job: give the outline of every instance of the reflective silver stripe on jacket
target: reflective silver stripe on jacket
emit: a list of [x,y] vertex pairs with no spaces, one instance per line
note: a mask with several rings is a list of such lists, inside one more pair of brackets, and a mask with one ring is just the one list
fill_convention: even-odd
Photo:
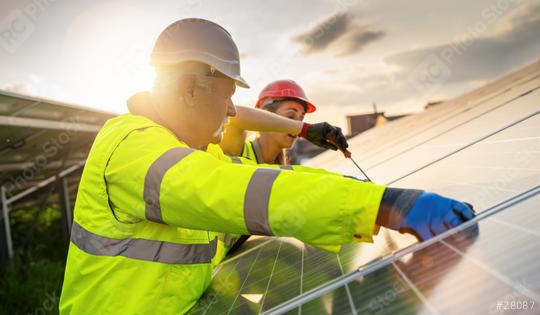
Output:
[[88,231],[75,221],[72,226],[71,237],[71,241],[81,250],[89,254],[99,256],[119,256],[148,261],[172,264],[204,264],[209,263],[216,253],[217,237],[208,244],[179,244],[162,241],[132,238],[118,239],[101,236]]
[[290,165],[280,165],[280,167],[279,165],[280,169],[289,170],[293,170],[293,167]]
[[164,224],[160,204],[160,199],[161,183],[166,172],[173,166],[189,154],[193,152],[193,150],[185,147],[176,147],[167,151],[154,161],[147,172],[145,179],[144,186],[145,215],[148,220],[158,223]]
[[255,161],[259,164],[264,162],[264,161],[261,148],[260,147],[260,143],[259,145],[258,139],[256,139],[250,142],[252,148],[255,155]]
[[260,168],[255,171],[250,180],[246,191],[244,203],[244,217],[246,226],[250,234],[261,235],[273,235],[273,234],[269,225],[268,210],[270,195],[273,184],[280,172],[280,169],[270,169]]
[[243,164],[240,158],[236,156],[230,156],[230,157],[232,161],[232,163],[237,164]]

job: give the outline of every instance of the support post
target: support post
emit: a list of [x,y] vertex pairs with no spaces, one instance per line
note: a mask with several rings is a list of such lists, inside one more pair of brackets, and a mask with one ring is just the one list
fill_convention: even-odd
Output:
[[6,195],[7,193],[5,187],[1,185],[0,190],[0,199],[2,207],[2,211],[4,227],[4,239],[5,247],[7,255],[7,260],[11,260],[13,256],[13,249],[11,233],[9,214],[9,206]]
[[71,206],[70,202],[68,186],[66,177],[58,178],[58,184],[59,204],[62,215],[62,220],[63,230],[69,241],[72,223],[73,219]]

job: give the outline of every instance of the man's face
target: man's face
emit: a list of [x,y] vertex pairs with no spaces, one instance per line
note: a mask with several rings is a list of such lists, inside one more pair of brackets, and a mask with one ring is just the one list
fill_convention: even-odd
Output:
[[198,115],[201,120],[197,131],[203,142],[218,144],[221,140],[223,128],[229,116],[236,116],[236,111],[231,98],[235,92],[235,81],[226,77],[219,77],[197,76],[198,84],[195,85],[193,96],[194,104],[194,108],[198,113]]

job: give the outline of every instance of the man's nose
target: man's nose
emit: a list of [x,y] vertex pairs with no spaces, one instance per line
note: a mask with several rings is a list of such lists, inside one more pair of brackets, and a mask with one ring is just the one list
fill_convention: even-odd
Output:
[[236,116],[236,109],[231,99],[228,101],[227,116],[232,117]]

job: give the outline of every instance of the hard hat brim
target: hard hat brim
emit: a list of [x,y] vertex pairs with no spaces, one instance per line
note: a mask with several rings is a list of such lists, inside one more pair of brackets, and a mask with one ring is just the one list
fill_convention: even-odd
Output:
[[250,86],[241,76],[237,76],[235,77],[229,76],[231,79],[235,80],[237,86],[239,86],[243,88],[250,88]]
[[311,103],[312,102],[306,101],[307,106],[307,110],[306,113],[311,113],[316,111],[316,106]]
[[224,75],[234,80],[237,86],[244,88],[250,88],[250,87],[246,80],[240,75],[239,62],[235,60],[224,60],[205,52],[202,52],[185,50],[185,51],[170,53],[153,53],[151,57],[151,62],[152,66],[173,66],[185,61],[194,61],[203,63],[215,68],[218,71]]
[[[306,113],[310,113],[315,112],[317,108],[316,107],[313,103],[309,102],[307,99],[300,97],[286,97],[287,99],[296,100],[300,101],[306,105]],[[263,108],[263,101],[267,98],[262,98],[258,100],[255,106],[257,108]]]

